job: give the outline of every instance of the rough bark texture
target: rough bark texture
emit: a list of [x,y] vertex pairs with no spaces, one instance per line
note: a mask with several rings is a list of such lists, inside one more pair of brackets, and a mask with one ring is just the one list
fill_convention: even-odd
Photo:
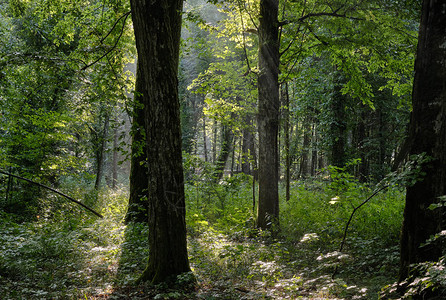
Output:
[[446,9],[444,1],[426,0],[423,4],[422,16],[420,26],[413,92],[413,109],[410,126],[411,155],[425,153],[433,158],[432,162],[424,164],[422,168],[426,174],[423,179],[407,189],[406,203],[401,241],[401,258],[400,281],[409,276],[410,269],[409,265],[414,263],[437,260],[442,254],[440,245],[432,244],[424,247],[420,247],[430,236],[438,232],[443,228],[442,217],[443,212],[439,209],[433,210],[428,209],[429,205],[438,201],[438,197],[446,194],[446,57]]
[[144,106],[146,133],[146,144],[148,160],[149,243],[150,251],[147,267],[141,276],[141,280],[157,283],[174,279],[176,275],[190,271],[187,252],[185,218],[184,182],[182,162],[180,116],[178,94],[178,82],[177,78],[181,24],[182,0],[161,0],[157,1],[131,0],[131,8],[140,70],[144,79],[144,90],[148,91],[142,96]]
[[125,218],[125,222],[146,223],[148,222],[148,202],[147,193],[148,189],[147,170],[147,166],[146,162],[147,158],[147,151],[145,145],[145,116],[142,96],[148,92],[144,90],[144,81],[139,67],[137,67],[136,82],[135,89],[137,92],[134,96],[134,103],[132,125],[131,134],[132,134],[131,157],[130,184],[129,203],[127,213]]
[[259,36],[259,64],[260,74],[258,80],[259,103],[258,107],[259,111],[258,121],[259,143],[259,168],[258,172],[259,188],[259,198],[257,218],[257,226],[260,228],[269,228],[273,222],[278,221],[279,212],[278,181],[278,138],[279,116],[279,90],[278,77],[279,55],[278,28],[278,0],[260,0],[260,23],[258,32]]

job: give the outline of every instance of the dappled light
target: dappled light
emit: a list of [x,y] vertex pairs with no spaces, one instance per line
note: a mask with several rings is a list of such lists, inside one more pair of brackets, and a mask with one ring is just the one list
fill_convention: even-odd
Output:
[[446,299],[445,239],[446,187],[446,46],[446,18],[444,1],[283,0],[76,0],[0,0],[0,300],[100,300],[189,300],[326,299],[331,300]]

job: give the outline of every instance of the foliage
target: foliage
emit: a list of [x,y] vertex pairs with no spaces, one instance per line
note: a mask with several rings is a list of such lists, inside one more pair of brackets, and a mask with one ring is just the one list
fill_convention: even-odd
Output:
[[[103,140],[98,134],[104,123],[127,100],[126,89],[131,82],[129,77],[121,75],[132,54],[133,49],[131,32],[126,24],[127,18],[128,3],[120,1],[113,1],[107,4],[95,1],[60,1],[35,0],[31,1],[7,1],[2,4],[0,34],[1,45],[0,68],[0,102],[1,117],[0,122],[1,168],[48,185],[55,185],[61,176],[89,171],[96,165],[91,162],[92,153]],[[42,210],[42,205],[35,202],[40,191],[26,184],[18,182],[6,189],[0,189],[0,193],[9,201],[4,208],[12,212],[10,208],[16,206],[21,209],[13,211],[26,217],[34,217]],[[28,194],[16,190],[29,190]]]
[[[207,179],[204,172],[190,177],[186,187],[187,221],[189,257],[194,274],[198,280],[197,286],[192,289],[187,274],[179,276],[174,286],[134,285],[135,280],[144,268],[149,250],[147,246],[147,227],[143,224],[123,224],[128,194],[126,190],[102,190],[97,194],[88,178],[66,178],[61,189],[86,202],[92,201],[105,218],[100,220],[68,202],[54,201],[48,203],[48,213],[41,215],[35,222],[17,223],[13,215],[1,213],[0,238],[0,293],[12,299],[64,298],[69,299],[112,297],[123,299],[239,299],[279,299],[283,297],[349,298],[354,296],[373,300],[381,287],[391,282],[398,264],[398,234],[401,220],[403,196],[400,190],[392,188],[375,199],[360,211],[352,226],[344,253],[335,253],[342,235],[342,229],[351,210],[351,205],[359,201],[352,196],[362,197],[369,193],[369,188],[356,182],[341,188],[348,176],[336,175],[332,183],[315,179],[292,184],[292,196],[289,202],[281,201],[282,213],[280,222],[282,230],[279,237],[273,238],[269,233],[254,229],[251,177],[240,175],[225,179],[220,185]],[[336,264],[340,270],[334,281],[330,276]],[[339,196],[339,202],[330,203],[335,196]]]

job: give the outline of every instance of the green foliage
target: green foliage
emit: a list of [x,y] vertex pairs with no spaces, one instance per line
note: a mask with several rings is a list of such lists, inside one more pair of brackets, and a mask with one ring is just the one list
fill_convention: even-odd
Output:
[[445,261],[445,257],[443,256],[436,262],[426,262],[413,265],[412,268],[413,275],[402,282],[395,283],[385,286],[379,296],[383,299],[415,299],[419,298],[430,299],[441,299],[445,297],[446,293],[446,272],[444,267]]
[[[120,75],[133,52],[132,31],[127,27],[129,3],[120,1],[104,3],[95,1],[77,1],[73,2],[38,0],[31,1],[8,1],[2,5],[0,31],[0,109],[2,118],[0,118],[0,167],[33,180],[49,185],[56,185],[61,176],[89,171],[96,164],[88,162],[96,143],[101,143],[103,139],[88,136],[100,126],[94,122],[105,122],[104,111],[110,116],[118,110],[116,105],[122,105],[127,97],[125,89],[133,82],[130,77]],[[18,181],[12,188],[0,189],[0,194],[11,201],[18,209],[13,212],[29,217],[33,217],[42,212],[42,205],[34,201],[39,198],[40,191]]]

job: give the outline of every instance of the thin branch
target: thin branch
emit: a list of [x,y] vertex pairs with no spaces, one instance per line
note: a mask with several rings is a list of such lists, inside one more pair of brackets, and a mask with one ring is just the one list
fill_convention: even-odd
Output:
[[245,30],[244,23],[243,19],[242,10],[241,4],[239,4],[240,20],[241,20],[242,30],[243,45],[243,49],[245,56],[246,61],[248,70],[248,74],[249,73],[251,72],[251,68],[249,60],[249,57],[247,51],[246,43]]
[[318,17],[325,16],[336,17],[345,18],[353,20],[365,20],[364,18],[352,17],[350,17],[345,14],[340,14],[336,12],[330,13],[326,12],[323,12],[319,13],[310,13],[298,19],[297,18],[297,22],[302,22],[307,19],[313,17]]
[[83,71],[95,64],[101,60],[114,50],[117,46],[117,45],[121,38],[124,32],[126,20],[130,14],[129,12],[128,14],[126,14],[124,19],[122,28],[120,33],[114,44],[111,49],[110,49],[104,54],[100,57],[91,63],[85,66],[80,70]]
[[22,180],[26,181],[30,183],[49,190],[64,197],[69,200],[83,207],[91,212],[97,216],[101,218],[103,218],[103,216],[91,208],[82,203],[67,195],[63,193],[52,188],[42,184],[23,177],[16,175],[10,173],[2,170],[0,170],[0,173],[9,176]]
[[[339,252],[342,252],[346,240],[348,229],[355,213],[364,205],[367,203],[375,196],[380,192],[388,188],[389,186],[390,185],[385,185],[377,189],[365,200],[358,206],[354,208],[347,223],[345,227],[344,232],[343,238],[340,245]],[[332,279],[337,273],[337,265],[332,275]]]
[[[105,39],[109,36],[117,25],[119,21],[123,18],[127,18],[131,13],[131,11],[128,11],[117,19],[112,27],[109,31],[100,41],[101,45],[103,43]],[[125,24],[125,21],[124,22]]]

